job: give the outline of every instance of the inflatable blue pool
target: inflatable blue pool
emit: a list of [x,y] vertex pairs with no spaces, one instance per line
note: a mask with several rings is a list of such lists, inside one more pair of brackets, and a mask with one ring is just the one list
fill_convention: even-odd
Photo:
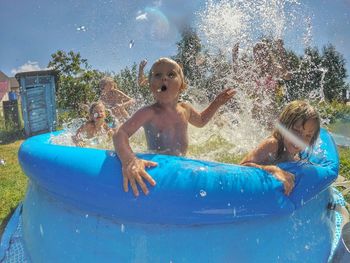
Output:
[[[337,178],[339,163],[337,149],[329,133],[322,128],[318,147],[314,151],[309,162],[281,163],[281,167],[296,175],[295,188],[289,197],[284,195],[282,184],[269,174],[256,168],[197,160],[171,156],[144,154],[139,157],[158,162],[158,167],[148,170],[157,183],[148,196],[141,195],[136,199],[131,192],[125,193],[122,188],[121,163],[112,151],[55,145],[50,143],[50,133],[28,138],[22,145],[19,152],[20,163],[29,180],[29,186],[18,216],[23,249],[28,262],[209,262],[328,262],[334,246],[336,222],[333,211],[329,209],[334,201],[333,189],[328,186]],[[2,248],[11,246],[2,242]]]

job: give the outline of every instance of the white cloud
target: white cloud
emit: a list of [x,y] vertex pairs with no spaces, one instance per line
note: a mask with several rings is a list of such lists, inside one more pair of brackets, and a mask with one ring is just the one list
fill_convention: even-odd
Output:
[[48,68],[42,68],[40,67],[38,62],[33,61],[29,61],[24,64],[20,66],[16,69],[16,68],[11,70],[11,73],[14,74],[15,74],[19,72],[24,72],[33,71],[44,70]]
[[147,14],[148,13],[144,13],[139,15],[136,17],[136,20],[147,20],[148,19]]

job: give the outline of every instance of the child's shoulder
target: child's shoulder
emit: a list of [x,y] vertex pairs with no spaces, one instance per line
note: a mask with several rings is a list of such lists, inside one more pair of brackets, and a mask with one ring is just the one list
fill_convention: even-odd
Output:
[[193,108],[191,104],[187,102],[178,102],[178,106],[179,106],[184,109],[188,110]]
[[141,108],[135,112],[136,113],[132,115],[134,116],[150,116],[156,114],[158,110],[156,105],[154,104],[150,105],[148,105]]
[[269,152],[276,152],[278,148],[278,141],[275,137],[271,136],[270,136],[266,138],[259,144],[259,146],[258,147],[263,149]]

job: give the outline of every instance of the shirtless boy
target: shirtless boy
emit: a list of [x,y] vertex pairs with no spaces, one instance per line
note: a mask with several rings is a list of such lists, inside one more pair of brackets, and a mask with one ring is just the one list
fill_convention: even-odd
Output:
[[155,103],[140,109],[129,119],[125,122],[113,136],[114,146],[122,164],[123,182],[124,191],[128,192],[129,182],[135,196],[139,195],[138,185],[144,193],[148,195],[149,191],[144,180],[148,181],[153,187],[156,183],[153,178],[144,169],[158,165],[153,162],[137,158],[130,146],[129,139],[140,127],[144,127],[148,149],[161,154],[178,155],[185,155],[188,147],[188,123],[198,127],[202,127],[206,125],[220,107],[233,97],[236,92],[232,89],[226,89],[219,93],[206,109],[201,112],[197,112],[190,104],[183,102],[179,102],[179,97],[181,93],[186,87],[185,81],[182,69],[175,61],[167,58],[159,58],[153,65],[150,71],[149,78],[150,88],[155,100]]

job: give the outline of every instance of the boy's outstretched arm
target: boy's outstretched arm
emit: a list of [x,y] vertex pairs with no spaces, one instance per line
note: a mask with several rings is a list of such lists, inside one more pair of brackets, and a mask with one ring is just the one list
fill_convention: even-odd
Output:
[[113,138],[114,147],[122,164],[123,182],[123,187],[125,192],[128,192],[129,186],[129,182],[135,196],[139,195],[138,185],[140,186],[145,195],[149,193],[149,192],[144,179],[154,186],[156,183],[151,176],[147,173],[145,169],[151,167],[158,165],[154,162],[148,161],[137,158],[135,154],[132,150],[129,143],[129,137],[133,135],[138,129],[152,117],[152,110],[147,108],[143,108],[137,112],[127,121],[114,133]]
[[214,115],[219,108],[229,100],[237,93],[234,89],[229,88],[220,92],[214,100],[209,105],[205,110],[200,113],[199,113],[190,106],[188,105],[190,112],[189,122],[193,125],[197,127],[202,127],[206,125]]

